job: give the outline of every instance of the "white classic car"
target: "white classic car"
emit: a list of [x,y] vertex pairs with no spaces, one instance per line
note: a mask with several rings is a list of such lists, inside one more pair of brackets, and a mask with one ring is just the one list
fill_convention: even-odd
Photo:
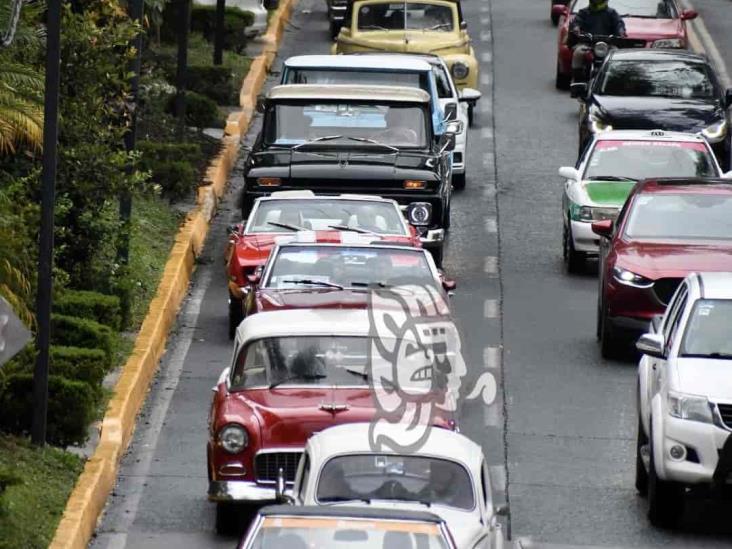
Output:
[[[253,13],[253,20],[252,25],[246,28],[245,33],[249,36],[254,36],[265,33],[267,29],[268,12],[265,6],[265,0],[226,0],[226,7],[232,7],[237,8],[242,11],[247,11]],[[216,0],[194,0],[194,4],[202,6],[216,6]]]
[[[362,506],[403,510],[427,510],[445,519],[458,547],[499,549],[503,546],[504,538],[498,515],[504,513],[506,508],[495,504],[487,465],[481,448],[463,435],[442,429],[431,429],[422,445],[400,451],[389,448],[373,448],[370,442],[370,431],[375,425],[368,423],[356,423],[329,428],[316,434],[309,439],[299,464],[291,496],[281,496],[297,505]],[[377,428],[380,437],[401,440],[404,425],[385,424]]]
[[730,484],[732,471],[732,377],[730,371],[732,356],[732,273],[695,273],[688,276],[678,288],[663,317],[655,318],[650,332],[639,339],[636,347],[643,354],[638,369],[639,409],[636,461],[636,487],[641,494],[647,494],[649,502],[649,519],[655,525],[664,527],[675,526],[683,513],[686,487],[722,489]]

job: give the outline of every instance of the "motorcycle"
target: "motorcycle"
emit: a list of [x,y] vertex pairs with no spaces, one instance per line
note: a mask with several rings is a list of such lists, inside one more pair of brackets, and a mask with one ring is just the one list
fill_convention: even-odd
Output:
[[[587,33],[582,33],[575,36],[575,44],[583,44],[589,46],[585,55],[585,72],[584,79],[580,81],[574,81],[570,88],[571,97],[578,97],[581,90],[586,88],[597,73],[611,50],[616,48],[633,47],[634,43],[626,38],[620,36],[610,35],[594,35]],[[578,86],[575,84],[583,84]]]

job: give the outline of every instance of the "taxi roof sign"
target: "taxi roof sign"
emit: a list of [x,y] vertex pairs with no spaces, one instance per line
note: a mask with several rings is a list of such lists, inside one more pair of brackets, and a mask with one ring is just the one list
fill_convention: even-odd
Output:
[[0,367],[7,362],[21,350],[31,339],[32,335],[30,331],[22,322],[9,304],[4,298],[0,297]]

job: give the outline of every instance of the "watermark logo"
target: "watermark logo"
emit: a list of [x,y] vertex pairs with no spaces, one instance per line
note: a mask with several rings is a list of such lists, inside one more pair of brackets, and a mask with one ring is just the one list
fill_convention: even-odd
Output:
[[[371,449],[378,451],[388,448],[394,451],[409,453],[416,451],[425,443],[433,426],[457,418],[462,380],[467,373],[467,367],[461,351],[461,340],[456,326],[449,316],[449,309],[443,293],[430,286],[405,286],[400,288],[375,290],[370,293],[369,302],[370,343],[368,361],[369,374],[377,409],[369,431]],[[480,396],[486,405],[494,404],[497,389],[494,376],[489,372],[484,372],[465,398],[474,399]]]

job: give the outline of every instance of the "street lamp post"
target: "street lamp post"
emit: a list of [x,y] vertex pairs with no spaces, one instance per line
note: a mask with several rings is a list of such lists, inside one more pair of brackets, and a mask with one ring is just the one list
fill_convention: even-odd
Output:
[[225,0],[217,0],[216,6],[215,21],[214,47],[213,58],[213,65],[221,65],[223,61],[224,35],[225,29]]
[[31,434],[32,443],[39,446],[45,445],[47,421],[50,331],[51,302],[52,298],[54,241],[54,210],[57,162],[59,89],[60,85],[60,40],[61,0],[47,0],[47,18],[46,41],[44,126],[42,170],[41,209],[36,310],[36,317],[38,329],[36,340],[38,353],[34,373],[33,401],[34,405]]
[[179,135],[182,140],[184,134],[185,126],[186,104],[186,96],[187,64],[188,36],[190,25],[190,0],[178,0],[178,24],[179,24],[177,36],[177,61],[176,84],[177,91],[175,101],[175,114],[177,118]]

